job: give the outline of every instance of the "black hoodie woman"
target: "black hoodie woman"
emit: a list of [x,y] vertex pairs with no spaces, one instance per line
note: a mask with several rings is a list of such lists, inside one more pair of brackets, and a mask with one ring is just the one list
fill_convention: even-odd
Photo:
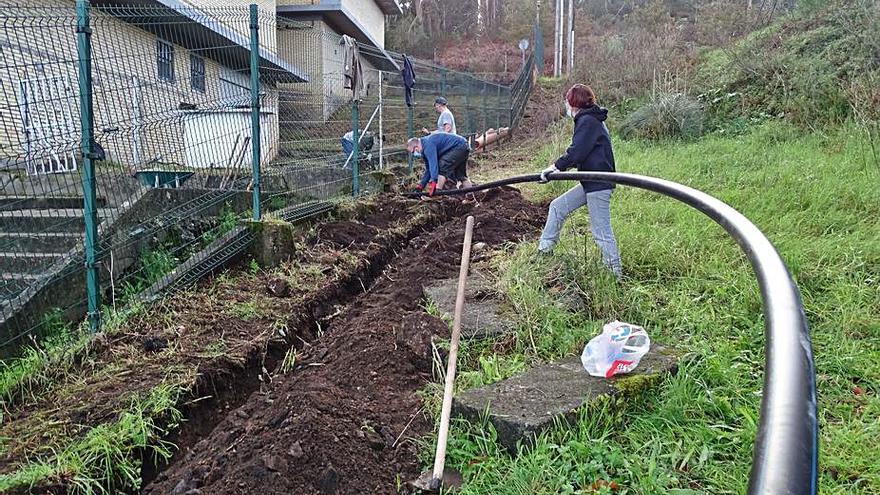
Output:
[[[568,114],[575,122],[572,142],[563,156],[556,160],[555,164],[542,171],[541,176],[542,182],[546,182],[548,174],[576,167],[578,171],[605,172],[615,172],[615,167],[610,135],[605,124],[608,110],[597,105],[594,90],[584,85],[578,84],[571,87],[565,95],[565,102]],[[546,223],[539,244],[539,251],[549,255],[558,241],[564,221],[573,212],[584,205],[588,207],[592,235],[602,254],[604,264],[619,278],[622,274],[619,252],[610,219],[610,200],[615,184],[595,181],[583,181],[551,202]]]

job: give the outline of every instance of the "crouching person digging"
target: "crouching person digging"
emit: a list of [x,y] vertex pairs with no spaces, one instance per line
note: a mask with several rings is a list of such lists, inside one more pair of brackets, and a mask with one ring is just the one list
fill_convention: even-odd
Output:
[[417,187],[417,191],[425,192],[431,197],[438,190],[443,190],[448,184],[466,188],[473,186],[467,175],[467,161],[469,157],[470,150],[466,139],[455,134],[437,133],[421,138],[412,138],[407,143],[407,151],[413,154],[414,158],[421,158],[426,166],[425,171]]

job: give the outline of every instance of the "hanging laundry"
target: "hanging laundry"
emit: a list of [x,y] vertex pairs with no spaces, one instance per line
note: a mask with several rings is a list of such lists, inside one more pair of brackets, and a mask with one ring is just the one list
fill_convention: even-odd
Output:
[[344,79],[344,89],[352,89],[352,100],[360,100],[362,97],[364,79],[362,66],[360,60],[359,48],[356,40],[347,35],[343,35],[340,43],[344,45],[343,50],[344,67],[343,71]]
[[407,106],[411,107],[414,105],[413,96],[413,90],[416,80],[413,64],[411,58],[404,54],[403,57],[403,67],[401,73],[405,90],[405,99]]

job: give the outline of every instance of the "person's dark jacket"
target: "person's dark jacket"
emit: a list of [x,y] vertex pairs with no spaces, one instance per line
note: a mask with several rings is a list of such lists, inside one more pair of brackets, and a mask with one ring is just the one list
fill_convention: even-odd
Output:
[[[575,166],[578,171],[615,172],[615,166],[610,136],[604,122],[607,118],[607,109],[594,105],[580,110],[574,118],[575,124],[572,142],[565,154],[554,163],[561,172]],[[586,193],[615,188],[614,183],[583,181],[582,185]]]
[[416,78],[413,64],[409,56],[403,55],[403,67],[401,71],[402,78],[405,91],[405,101],[407,106],[411,108],[414,104],[413,97],[413,88],[416,81]]
[[423,188],[430,182],[437,182],[439,174],[439,161],[445,154],[458,149],[464,150],[468,149],[468,144],[466,139],[458,135],[449,133],[434,133],[420,139],[422,146],[422,155],[426,168],[419,185]]

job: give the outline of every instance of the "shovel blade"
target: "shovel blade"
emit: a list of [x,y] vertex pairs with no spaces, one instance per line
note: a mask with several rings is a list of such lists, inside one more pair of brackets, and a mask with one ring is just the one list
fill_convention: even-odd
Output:
[[463,483],[462,475],[456,470],[444,468],[442,479],[437,479],[433,477],[433,471],[428,471],[424,472],[415,480],[408,483],[411,487],[426,493],[438,493],[441,488],[448,489],[459,489]]

